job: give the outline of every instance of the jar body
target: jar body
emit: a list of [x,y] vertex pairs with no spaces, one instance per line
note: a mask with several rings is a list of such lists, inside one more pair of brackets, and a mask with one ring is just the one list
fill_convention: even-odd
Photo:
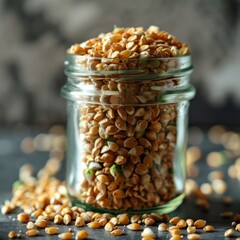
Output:
[[134,213],[158,211],[160,213],[166,213],[172,211],[181,204],[184,196],[184,189],[186,173],[185,168],[185,156],[187,140],[187,117],[189,100],[194,94],[194,89],[188,84],[189,73],[177,76],[172,74],[163,77],[162,75],[145,73],[140,75],[136,74],[130,75],[126,71],[115,75],[109,74],[97,76],[93,75],[69,76],[69,84],[63,89],[64,95],[67,99],[68,124],[67,131],[67,172],[66,181],[69,195],[74,203],[90,210],[118,213],[124,211]]

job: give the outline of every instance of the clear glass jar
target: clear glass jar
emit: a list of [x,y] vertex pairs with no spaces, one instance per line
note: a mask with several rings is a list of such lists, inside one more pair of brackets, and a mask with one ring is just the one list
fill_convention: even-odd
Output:
[[194,88],[189,82],[192,69],[191,56],[183,56],[175,58],[110,59],[90,57],[68,54],[65,63],[65,73],[68,79],[66,84],[62,89],[62,94],[67,100],[68,121],[67,126],[67,173],[66,178],[68,193],[74,204],[89,210],[96,211],[118,213],[123,212],[135,213],[152,212],[167,213],[174,210],[182,203],[184,196],[184,189],[186,173],[185,168],[185,156],[187,140],[187,117],[189,101],[195,94]]

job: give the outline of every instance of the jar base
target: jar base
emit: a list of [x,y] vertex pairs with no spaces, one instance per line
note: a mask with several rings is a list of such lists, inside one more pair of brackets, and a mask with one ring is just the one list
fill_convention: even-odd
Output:
[[83,208],[86,211],[91,211],[103,213],[110,213],[115,215],[123,213],[127,213],[131,215],[137,214],[152,213],[154,212],[160,214],[166,214],[171,212],[181,205],[184,199],[185,195],[184,192],[176,197],[165,204],[159,206],[143,209],[132,209],[124,210],[118,209],[120,210],[101,208],[97,207],[89,205],[90,204],[83,203],[76,198],[70,195],[68,195],[73,205],[76,206]]

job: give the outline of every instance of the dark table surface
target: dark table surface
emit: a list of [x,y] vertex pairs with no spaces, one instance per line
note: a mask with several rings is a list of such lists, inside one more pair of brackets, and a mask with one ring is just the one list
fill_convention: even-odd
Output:
[[[34,137],[40,132],[38,131],[26,128],[20,129],[4,129],[0,130],[0,204],[2,205],[6,200],[11,198],[11,190],[13,182],[18,180],[18,176],[19,168],[25,163],[31,163],[37,169],[43,167],[48,158],[48,152],[40,151],[36,151],[30,154],[22,152],[20,147],[23,139],[27,137]],[[224,237],[224,232],[231,227],[232,218],[224,218],[220,216],[222,212],[231,211],[235,213],[233,214],[240,213],[240,183],[235,179],[229,178],[225,173],[225,177],[228,184],[228,191],[223,195],[212,195],[209,200],[210,206],[208,210],[204,211],[196,206],[196,199],[192,197],[186,198],[180,207],[169,215],[172,216],[178,216],[185,219],[189,218],[196,219],[203,219],[207,220],[207,223],[213,225],[216,230],[212,233],[206,233],[202,230],[198,230],[203,239],[228,239]],[[199,183],[207,182],[207,175],[213,169],[210,169],[205,160],[207,155],[210,151],[221,151],[222,145],[215,145],[211,143],[203,131],[203,139],[200,141],[199,146],[202,150],[202,159],[197,162],[197,166],[199,170],[199,174],[195,180]],[[12,230],[22,231],[22,239],[30,239],[23,234],[26,232],[26,225],[18,223],[16,220],[16,214],[4,215],[0,214],[0,239],[8,239],[7,236],[8,232]],[[131,231],[124,227],[124,235],[117,237],[111,236],[111,234],[103,230],[105,229],[92,230],[87,227],[84,227],[89,234],[89,239],[127,239],[125,240],[141,239],[141,231]],[[157,225],[152,227],[157,237],[156,239],[170,239],[170,235],[168,233],[158,232]],[[44,234],[44,230],[40,230],[41,235],[34,238],[39,239],[58,239],[57,236],[48,237]],[[223,204],[223,200],[224,196],[230,196],[234,199],[233,203],[229,205]],[[79,229],[73,225],[69,226],[60,226],[61,232],[68,231],[69,227],[72,227],[75,232]],[[230,163],[232,162],[228,162],[221,167],[215,168],[226,172]],[[64,163],[58,177],[64,179]],[[240,237],[240,232],[235,231],[235,234],[234,238]],[[186,231],[184,229],[183,234],[183,239],[187,239]]]

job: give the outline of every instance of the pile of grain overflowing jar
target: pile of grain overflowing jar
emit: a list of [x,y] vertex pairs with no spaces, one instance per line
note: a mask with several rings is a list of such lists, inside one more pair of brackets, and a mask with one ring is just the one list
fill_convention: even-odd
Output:
[[179,41],[173,36],[155,26],[145,29],[141,27],[135,28],[116,28],[111,32],[72,46],[68,49],[65,64],[65,73],[68,79],[67,83],[62,89],[62,94],[67,100],[68,123],[67,128],[67,174],[66,178],[69,196],[74,203],[90,210],[116,213],[125,211],[132,213],[148,212],[157,211],[161,213],[166,213],[171,211],[181,204],[184,195],[185,175],[185,163],[187,115],[189,101],[195,94],[194,88],[189,82],[189,77],[192,70],[191,57],[189,47]]

